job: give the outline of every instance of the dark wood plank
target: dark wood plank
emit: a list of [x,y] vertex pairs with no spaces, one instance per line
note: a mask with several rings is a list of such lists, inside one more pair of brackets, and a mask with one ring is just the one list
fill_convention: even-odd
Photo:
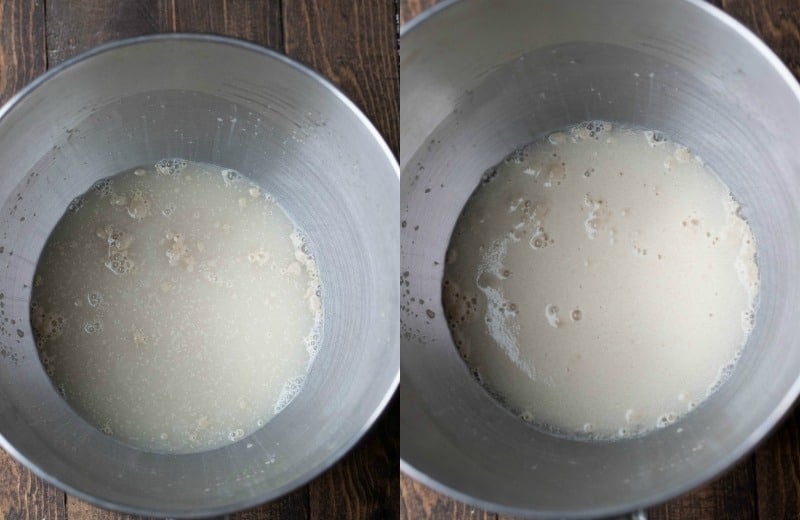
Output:
[[392,402],[375,425],[355,449],[333,468],[310,484],[310,510],[312,519],[371,519],[378,520],[399,518],[399,399],[396,395]]
[[[46,66],[44,23],[44,4],[40,1],[18,0],[5,0],[0,3],[0,104],[5,103],[11,96],[45,70]],[[12,459],[10,455],[0,450],[0,518],[16,520],[50,518],[61,520],[66,518],[64,493],[46,484],[23,466]]]
[[140,0],[121,2],[113,0],[85,0],[78,2],[70,0],[46,0],[46,22],[48,66],[52,67],[77,54],[107,41],[171,30],[174,25],[173,6],[171,0]]
[[353,0],[335,2],[320,0],[288,0],[283,7],[284,41],[287,55],[310,66],[332,81],[354,101],[376,126],[396,155],[399,149],[399,73],[397,52],[396,3],[392,0]]
[[153,519],[119,513],[98,508],[86,502],[69,495],[67,502],[67,519],[107,520],[156,520]]
[[758,518],[756,503],[755,482],[755,470],[753,458],[748,457],[721,477],[708,484],[659,506],[650,509],[648,513],[650,520],[680,520],[690,518],[694,520],[712,520],[726,518],[734,518],[738,520],[748,520]]
[[66,516],[64,493],[45,483],[31,472],[15,461],[5,452],[0,449],[0,518],[7,520],[36,520],[45,519],[64,520]]
[[400,5],[400,23],[404,24],[423,11],[433,6],[437,3],[437,0],[401,0]]
[[401,475],[401,507],[400,516],[401,520],[417,520],[428,519],[432,520],[447,519],[496,520],[498,515],[480,510],[448,498],[428,488],[422,484],[405,475]]
[[[308,509],[308,494],[306,486],[276,501],[256,508],[229,515],[230,520],[304,520],[309,518]],[[69,497],[67,504],[67,518],[81,520],[85,519],[98,520],[151,520],[151,518],[124,514],[101,509],[74,497]],[[49,520],[50,516],[45,517]]]
[[308,487],[305,486],[280,499],[253,509],[237,513],[230,516],[230,520],[305,520],[310,518],[309,507],[309,498]]
[[212,4],[199,0],[141,0],[122,2],[114,0],[96,0],[76,2],[69,0],[47,0],[47,37],[49,66],[52,66],[76,54],[107,41],[160,32],[196,32],[221,34],[252,41],[273,49],[283,50],[280,0],[259,1],[241,0],[222,0]]
[[796,409],[784,422],[778,430],[756,451],[755,462],[759,518],[765,519],[776,518],[800,518],[800,410]]
[[223,0],[211,4],[206,0],[174,0],[172,16],[173,26],[169,29],[180,32],[196,32],[222,34],[254,42],[279,51],[283,51],[283,42],[281,9],[281,0]]
[[24,0],[4,0],[0,5],[0,103],[5,103],[12,95],[45,70],[44,6],[41,0],[34,1]]

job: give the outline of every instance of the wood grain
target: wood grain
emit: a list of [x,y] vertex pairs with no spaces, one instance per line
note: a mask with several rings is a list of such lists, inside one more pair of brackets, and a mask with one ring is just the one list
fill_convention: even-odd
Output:
[[780,428],[755,452],[755,465],[759,518],[800,518],[800,410],[796,409],[784,422]]
[[[399,149],[399,74],[397,53],[397,30],[394,22],[396,15],[396,4],[391,0],[352,0],[333,2],[318,0],[293,1],[285,2],[283,17],[285,45],[287,55],[315,69],[331,80],[349,96],[373,122],[396,155]],[[375,20],[391,20],[393,23],[374,23]]]
[[144,520],[146,517],[123,514],[98,508],[86,502],[71,496],[68,496],[66,507],[66,519],[73,519],[110,520]]
[[172,25],[170,30],[181,32],[196,32],[222,34],[254,42],[279,51],[283,51],[282,18],[281,14],[282,8],[280,0],[226,0],[218,3],[218,7],[211,9],[207,0],[176,0],[173,4],[171,16]]
[[[347,91],[382,131],[397,153],[398,117],[398,84],[396,46],[396,6],[391,0],[369,1],[353,4],[336,0],[318,1],[298,7],[298,0],[124,0],[46,0],[46,5],[28,0],[0,1],[0,95],[7,98],[41,72],[77,54],[107,41],[152,33],[180,31],[222,34],[247,40],[284,52],[284,33],[291,36],[294,56],[311,65]],[[302,488],[269,504],[230,516],[235,520],[358,518],[394,518],[398,516],[399,404],[396,399],[369,434],[343,461],[310,485]],[[0,451],[0,515],[1,519],[53,518],[57,519],[130,520],[138,517],[102,510],[44,484]]]
[[173,25],[172,6],[170,0],[139,0],[124,2],[109,0],[84,0],[77,2],[70,0],[46,0],[46,26],[48,67],[52,67],[75,55],[107,41],[166,31]]
[[44,27],[44,6],[41,0],[34,1],[24,0],[5,0],[0,3],[0,103],[4,103],[16,92],[46,69]]
[[[15,93],[46,69],[44,22],[44,4],[40,1],[16,0],[0,0],[0,104],[4,103]],[[17,520],[38,519],[44,518],[61,520],[66,518],[64,493],[46,484],[23,466],[15,461],[6,453],[0,450],[0,518]]]
[[47,519],[62,520],[66,518],[65,501],[64,493],[45,483],[31,472],[15,461],[6,453],[0,449],[0,518],[7,520],[34,520]]
[[[765,520],[800,518],[800,412],[796,411],[757,451],[720,477],[696,490],[648,510],[649,517],[654,520],[709,519],[748,519],[757,518]],[[760,36],[790,68],[796,76],[800,76],[800,3],[793,0],[710,0]],[[403,475],[402,482],[401,515],[405,518],[456,519],[473,518],[475,514],[485,515],[420,485]],[[400,0],[400,22],[405,23],[426,8],[436,4],[437,0]]]
[[309,508],[309,500],[308,486],[304,487],[293,492],[272,503],[263,505],[259,507],[231,515],[229,520],[304,520],[312,518]]
[[437,0],[402,0],[400,4],[400,23],[404,24],[426,9],[434,6],[437,2]]
[[124,2],[113,0],[96,0],[76,2],[69,0],[47,0],[46,20],[48,65],[52,67],[70,57],[107,41],[161,32],[189,32],[222,34],[254,42],[278,50],[283,50],[283,39],[281,21],[281,5],[279,0],[253,2],[248,0],[224,0],[214,3],[215,8],[208,8],[209,3],[198,0],[139,0]]
[[496,515],[448,498],[430,489],[406,475],[401,475],[401,507],[400,516],[401,520],[436,519],[451,519],[455,520],[468,518],[472,520],[497,520]]
[[[700,520],[712,520],[724,518],[734,518],[738,520],[748,520],[758,518],[756,503],[754,458],[750,456],[736,466],[714,481],[696,490],[653,508],[648,511],[650,520],[684,519],[688,518]],[[783,518],[781,517],[763,517],[767,518]]]

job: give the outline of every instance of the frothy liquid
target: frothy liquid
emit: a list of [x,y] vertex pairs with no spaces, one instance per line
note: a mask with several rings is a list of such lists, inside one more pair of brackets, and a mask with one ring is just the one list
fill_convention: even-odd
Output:
[[98,182],[88,193],[73,202],[47,242],[34,277],[31,318],[41,361],[60,393],[90,423],[125,442],[149,451],[184,453],[212,449],[239,440],[259,428],[288,404],[300,389],[317,348],[321,306],[318,270],[303,236],[276,201],[234,171],[168,158],[147,169],[139,169]]
[[752,327],[758,284],[754,237],[729,189],[688,150],[654,133],[611,128],[609,123],[593,122],[554,134],[519,151],[487,173],[468,202],[456,226],[447,255],[443,300],[453,337],[461,353],[482,383],[522,418],[563,434],[608,439],[637,435],[674,422],[713,393],[731,371]]

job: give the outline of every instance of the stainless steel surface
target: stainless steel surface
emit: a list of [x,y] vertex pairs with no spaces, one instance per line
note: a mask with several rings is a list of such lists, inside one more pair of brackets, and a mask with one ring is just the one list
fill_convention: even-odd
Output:
[[[440,491],[494,511],[545,518],[612,516],[668,499],[718,474],[747,452],[772,428],[793,402],[800,388],[800,324],[795,314],[800,305],[800,241],[800,131],[800,89],[786,68],[759,40],[727,15],[701,1],[619,0],[465,0],[446,4],[406,26],[401,37],[401,274],[401,451],[403,471]],[[598,118],[660,130],[699,153],[733,190],[756,234],[762,285],[755,330],[732,378],[711,399],[684,420],[640,439],[611,443],[576,442],[543,434],[509,414],[481,389],[457,355],[443,316],[440,297],[443,258],[454,223],[481,174],[517,147],[565,125]]]
[[[250,506],[273,498],[308,481],[342,456],[377,418],[398,384],[398,165],[378,133],[356,107],[324,79],[284,57],[244,42],[211,36],[175,35],[127,40],[96,49],[46,74],[10,101],[0,112],[0,325],[0,445],[40,475],[72,493],[101,505],[144,514],[175,516],[208,516]],[[223,449],[200,454],[175,456],[150,454],[122,445],[83,422],[57,394],[37,360],[28,319],[30,285],[36,261],[49,233],[73,197],[88,189],[97,179],[166,157],[179,157],[235,168],[265,186],[306,230],[316,250],[324,287],[325,319],[321,349],[301,393],[282,413],[253,435]]]

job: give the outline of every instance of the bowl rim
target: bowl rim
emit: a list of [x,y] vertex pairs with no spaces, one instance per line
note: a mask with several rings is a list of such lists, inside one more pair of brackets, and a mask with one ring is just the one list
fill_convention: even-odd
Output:
[[[399,163],[383,137],[374,125],[354,102],[347,97],[340,89],[319,73],[279,52],[241,39],[214,34],[192,33],[160,33],[115,40],[96,46],[73,57],[44,72],[13,95],[0,109],[0,123],[25,98],[54,78],[67,70],[99,55],[138,45],[169,42],[196,42],[234,47],[240,50],[255,53],[288,66],[321,85],[351,112],[366,129],[385,156],[394,172],[399,184],[400,172]],[[118,503],[94,496],[72,486],[34,464],[8,441],[0,430],[0,447],[39,478],[69,494],[96,506],[134,515],[191,518],[204,518],[221,515],[252,508],[279,498],[305,485],[329,469],[353,449],[356,445],[374,425],[396,393],[399,386],[400,368],[398,363],[397,372],[375,410],[367,419],[356,434],[325,458],[321,464],[313,467],[292,481],[260,496],[222,506],[202,510],[177,508],[173,510],[161,510]]]
[[[764,422],[746,437],[724,457],[689,479],[665,491],[647,496],[627,504],[621,504],[593,510],[549,510],[523,509],[473,497],[434,478],[405,458],[402,449],[402,419],[401,424],[401,442],[400,469],[405,474],[437,492],[468,504],[491,512],[522,517],[534,517],[544,519],[568,518],[583,519],[631,514],[631,518],[635,518],[634,513],[676,497],[696,488],[718,476],[746,456],[779,425],[784,416],[791,410],[800,392],[800,374],[783,397],[776,403]],[[800,84],[782,60],[754,33],[740,22],[722,10],[704,0],[678,0],[700,11],[698,15],[709,16],[723,24],[737,36],[744,39],[774,69],[800,102]],[[482,0],[443,0],[405,23],[400,30],[400,50],[404,38],[436,18],[439,13],[452,8],[458,4]],[[403,67],[401,59],[401,77]]]

